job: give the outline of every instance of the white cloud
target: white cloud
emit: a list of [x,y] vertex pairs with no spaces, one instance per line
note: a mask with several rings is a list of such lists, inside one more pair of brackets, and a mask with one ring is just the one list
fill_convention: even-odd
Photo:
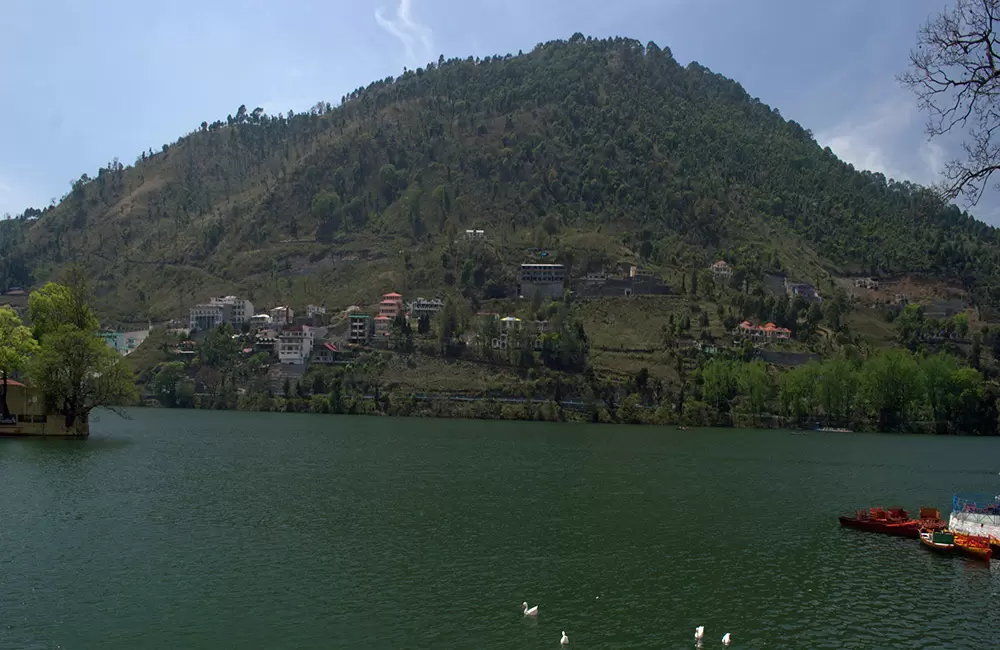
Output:
[[915,170],[900,159],[900,145],[908,149],[913,143],[912,136],[916,128],[913,101],[908,96],[889,98],[877,104],[868,112],[856,115],[827,130],[821,131],[816,137],[819,143],[830,148],[843,160],[859,168],[882,173],[888,177],[919,182],[929,182],[940,169],[930,169],[944,152],[936,145],[926,152],[920,151],[923,169]]
[[427,27],[416,22],[412,16],[412,0],[400,0],[395,13],[395,19],[386,18],[381,9],[375,10],[375,20],[382,29],[399,39],[403,44],[408,64],[416,66],[431,60],[433,48],[432,31]]

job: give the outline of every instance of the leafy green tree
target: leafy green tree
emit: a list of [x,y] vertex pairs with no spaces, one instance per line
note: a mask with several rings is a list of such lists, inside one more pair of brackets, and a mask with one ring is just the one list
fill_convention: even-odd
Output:
[[818,408],[817,389],[818,378],[820,370],[819,365],[814,362],[791,369],[780,376],[778,395],[784,413],[798,424],[802,424],[807,418],[814,416]]
[[115,410],[120,406],[133,403],[138,397],[133,377],[118,353],[110,349],[98,335],[98,320],[91,305],[90,290],[85,275],[77,268],[72,268],[66,275],[66,284],[49,283],[29,298],[29,313],[40,348],[29,364],[28,373],[34,384],[43,394],[47,408],[63,415],[68,429],[80,435],[89,434],[89,414],[94,408],[103,407]]
[[35,340],[42,341],[46,335],[65,325],[70,325],[82,331],[96,331],[99,327],[99,321],[90,303],[89,288],[85,275],[77,266],[69,270],[64,284],[49,282],[40,289],[31,293],[29,297],[29,315]]
[[955,331],[960,338],[966,338],[969,332],[969,315],[963,312],[955,315],[953,320],[955,325]]
[[842,358],[828,360],[823,363],[818,370],[817,386],[819,403],[828,419],[837,424],[846,425],[855,409],[858,390],[858,376],[855,367],[849,360]]
[[919,390],[919,374],[917,365],[912,354],[908,350],[889,349],[877,353],[864,364],[861,375],[861,384],[864,397],[880,431],[898,431],[906,422],[906,417]]
[[48,408],[62,414],[68,429],[82,435],[89,433],[89,414],[94,408],[103,407],[114,410],[121,406],[133,403],[138,397],[132,375],[117,352],[111,349],[93,332],[81,330],[71,325],[63,325],[52,331],[47,332],[40,345],[40,351],[33,358],[28,372],[35,386],[42,391]]
[[0,418],[4,421],[8,421],[11,416],[7,402],[8,378],[10,374],[23,370],[26,366],[32,354],[38,350],[38,344],[32,336],[31,330],[24,326],[17,313],[11,307],[3,306],[0,310],[0,373],[2,373],[2,386],[0,386]]
[[759,360],[741,365],[739,377],[739,387],[746,399],[746,404],[756,423],[761,415],[765,412],[770,394],[771,386],[770,381],[765,364]]
[[154,393],[163,406],[170,408],[178,406],[178,385],[181,379],[186,376],[185,368],[185,364],[181,362],[166,362],[159,365],[154,381]]
[[736,395],[739,388],[739,380],[732,362],[722,359],[713,359],[702,371],[702,391],[706,402],[719,413],[728,412],[730,402]]

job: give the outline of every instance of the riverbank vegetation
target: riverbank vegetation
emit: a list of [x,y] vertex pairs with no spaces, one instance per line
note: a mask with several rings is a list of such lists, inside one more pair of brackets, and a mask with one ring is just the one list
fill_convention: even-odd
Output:
[[48,413],[58,414],[65,418],[67,429],[82,434],[88,433],[90,411],[97,407],[114,408],[134,404],[138,397],[134,377],[119,355],[109,348],[99,336],[99,321],[93,307],[89,286],[81,270],[74,268],[65,275],[65,283],[50,282],[31,294],[28,307],[30,329],[24,325],[16,312],[8,307],[0,307],[0,372],[2,376],[2,417],[10,418],[6,397],[8,376],[23,374],[28,383],[42,395]]

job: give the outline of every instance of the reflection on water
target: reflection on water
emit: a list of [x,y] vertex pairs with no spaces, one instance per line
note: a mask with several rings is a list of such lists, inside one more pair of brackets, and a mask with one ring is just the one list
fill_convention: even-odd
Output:
[[[722,634],[732,632],[734,648],[991,648],[998,633],[998,577],[984,563],[932,554],[914,541],[841,529],[835,516],[869,505],[935,506],[947,510],[953,490],[996,491],[1000,440],[738,431],[680,431],[655,428],[137,410],[127,422],[105,415],[90,441],[0,441],[0,576],[0,648],[434,647],[555,648],[564,629],[576,648],[692,648],[694,627],[705,625],[704,647],[721,647]],[[521,615],[523,600],[540,607],[537,619]]]

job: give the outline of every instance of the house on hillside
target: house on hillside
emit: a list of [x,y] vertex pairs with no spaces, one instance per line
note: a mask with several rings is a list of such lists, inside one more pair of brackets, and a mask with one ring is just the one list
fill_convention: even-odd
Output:
[[306,325],[286,325],[278,335],[276,346],[278,350],[279,361],[284,364],[303,364],[310,358],[314,341],[314,329]]
[[566,270],[563,264],[527,264],[521,264],[518,277],[518,297],[531,299],[537,294],[544,298],[560,298],[565,294]]
[[374,337],[388,337],[392,327],[393,319],[386,315],[380,314],[373,319],[374,323]]
[[733,276],[733,269],[725,260],[719,260],[712,264],[710,268],[714,278],[719,279],[727,280]]
[[854,286],[858,288],[862,288],[870,290],[877,290],[879,287],[879,283],[876,279],[869,277],[863,278],[856,278],[854,281]]
[[332,342],[326,341],[320,341],[315,347],[312,353],[311,363],[324,364],[331,364],[336,361],[338,354],[338,348]]
[[292,324],[294,319],[294,311],[288,306],[279,306],[271,309],[269,312],[271,319],[272,325],[276,327],[281,327]]
[[386,317],[391,321],[404,311],[403,297],[400,293],[391,292],[383,295],[379,305],[379,317]]
[[785,282],[786,291],[790,297],[800,297],[810,302],[822,302],[820,295],[816,288],[811,283],[801,283],[791,282],[786,277]]
[[485,231],[477,229],[466,229],[465,232],[465,239],[470,241],[475,240],[481,240],[485,239]]
[[254,314],[254,308],[252,304],[249,300],[237,298],[236,296],[227,296],[220,298],[210,298],[209,304],[223,306],[228,308],[229,317],[226,321],[235,327],[239,327],[248,322]]
[[369,314],[356,312],[352,312],[349,316],[349,342],[353,344],[365,345],[369,342],[374,334],[374,322]]
[[422,317],[432,318],[443,309],[444,305],[443,301],[439,299],[433,299],[429,300],[419,297],[409,305],[409,317],[411,321],[418,320]]
[[753,325],[750,321],[743,321],[734,329],[733,334],[738,337],[761,343],[768,342],[789,340],[791,337],[791,330],[786,328],[778,327],[773,323],[769,322],[762,326]]

